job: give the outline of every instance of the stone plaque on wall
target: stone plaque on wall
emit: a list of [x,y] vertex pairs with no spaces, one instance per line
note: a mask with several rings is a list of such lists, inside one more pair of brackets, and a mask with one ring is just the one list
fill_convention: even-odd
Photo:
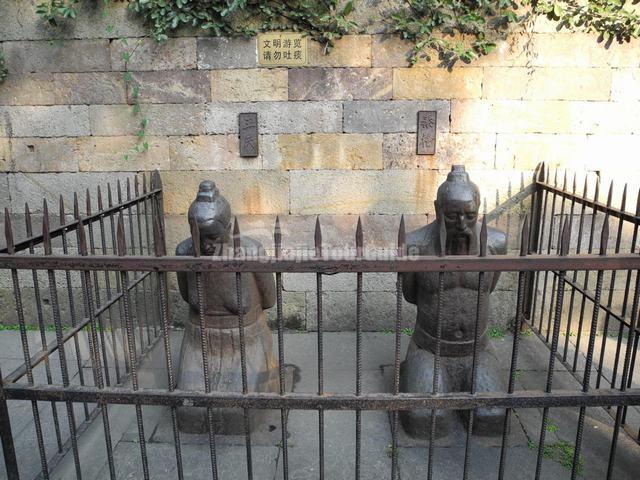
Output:
[[258,114],[253,112],[251,113],[240,113],[239,115],[240,157],[258,157]]
[[307,64],[307,37],[300,33],[290,32],[267,32],[258,35],[258,62],[259,66],[298,66]]
[[419,155],[434,155],[436,150],[436,135],[437,113],[436,111],[418,111],[417,139],[416,154]]

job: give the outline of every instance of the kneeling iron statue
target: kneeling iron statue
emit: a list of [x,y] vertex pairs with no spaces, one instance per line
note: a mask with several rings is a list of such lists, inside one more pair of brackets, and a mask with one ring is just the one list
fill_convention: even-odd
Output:
[[[195,273],[179,272],[178,283],[181,296],[191,307],[182,343],[177,388],[184,390],[205,390],[204,361],[208,364],[207,372],[210,391],[222,392],[243,392],[239,311],[243,313],[244,351],[246,363],[246,387],[248,392],[278,392],[277,364],[273,354],[272,337],[266,322],[264,311],[274,305],[276,299],[274,278],[272,273],[242,273],[239,297],[236,274],[224,272],[202,272],[199,287]],[[231,228],[232,216],[230,206],[212,181],[202,181],[196,198],[189,208],[188,217],[200,247],[197,252],[192,237],[183,241],[176,247],[176,255],[220,255],[231,248]],[[239,408],[212,409],[214,431],[219,434],[239,434],[244,432],[244,412]],[[199,407],[178,407],[178,422],[180,430],[186,433],[206,433],[208,428],[207,409]],[[265,255],[262,245],[256,240],[243,236],[239,247],[247,253]],[[252,410],[250,423],[253,430],[260,423],[261,411]],[[204,332],[200,329],[203,320]]]
[[[490,295],[497,283],[500,272],[486,272],[481,282],[477,272],[419,272],[403,274],[403,294],[407,301],[417,305],[417,320],[405,360],[401,366],[400,390],[406,393],[418,393],[445,392],[470,391],[472,383],[474,345],[477,337],[476,391],[505,391],[499,362],[491,345],[487,340],[488,315],[490,310]],[[444,183],[439,187],[435,203],[436,217],[435,221],[407,235],[406,246],[409,255],[478,255],[483,248],[493,255],[506,253],[506,237],[503,232],[489,227],[486,232],[486,245],[481,241],[482,227],[477,223],[480,204],[479,189],[470,179],[463,166],[453,166]],[[504,408],[477,408],[474,416],[473,433],[484,435],[501,434],[504,418]],[[425,438],[430,434],[432,409],[421,410],[401,411],[400,416],[403,427],[412,436]],[[436,410],[436,438],[447,434],[456,412],[449,410]],[[441,356],[437,386],[434,381],[436,352]],[[469,414],[461,411],[463,421],[468,421]],[[481,289],[483,302],[477,301]]]

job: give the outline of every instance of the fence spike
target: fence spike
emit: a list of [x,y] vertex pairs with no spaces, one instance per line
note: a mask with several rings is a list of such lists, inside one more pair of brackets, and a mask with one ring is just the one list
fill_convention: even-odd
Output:
[[524,218],[523,225],[521,232],[521,239],[520,256],[526,256],[528,252],[529,234],[530,227],[529,224],[528,214],[525,214]]
[[104,205],[101,190],[101,188],[99,184],[97,187],[97,199],[98,209],[101,213],[104,209]]
[[575,195],[577,187],[577,173],[574,172],[573,180],[572,185],[572,193]]
[[439,234],[440,252],[440,256],[443,257],[446,255],[446,235],[447,237],[445,223],[443,217],[439,223]]
[[545,180],[545,164],[543,161],[540,165],[540,168],[538,174],[538,181],[540,182],[544,182]]
[[7,206],[4,210],[5,222],[5,235],[7,254],[15,254],[13,234],[12,229],[10,216]]
[[599,254],[602,256],[606,255],[608,243],[609,235],[609,220],[608,215],[604,220],[603,224],[600,241],[600,250]]
[[587,198],[588,190],[588,177],[585,173],[584,185],[583,188],[583,192],[582,196],[585,200]]
[[554,187],[557,187],[558,181],[558,170],[556,167],[554,170],[554,178],[553,183]]
[[152,173],[151,178],[151,189],[154,190],[162,189],[162,181],[161,176],[159,170],[155,169]]
[[363,231],[362,226],[361,217],[359,214],[356,229],[355,239],[356,243],[356,257],[363,257]]
[[51,255],[52,251],[50,233],[50,221],[49,216],[48,205],[45,197],[43,200],[43,213],[42,228],[43,246],[45,255]]
[[625,183],[624,186],[622,195],[621,200],[621,204],[620,209],[621,211],[625,211],[626,210],[627,192],[627,183]]
[[640,188],[639,188],[637,197],[636,210],[635,214],[636,216],[640,216]]
[[77,231],[78,235],[78,246],[80,255],[86,256],[88,251],[87,248],[86,235],[83,223],[81,219],[78,219]]
[[107,190],[108,206],[109,208],[113,207],[113,200],[112,191],[110,183],[107,183]]
[[26,232],[28,237],[32,237],[33,235],[32,222],[30,210],[29,206],[27,202],[25,202],[25,220]]
[[568,215],[565,219],[563,227],[560,248],[560,256],[564,256],[568,255],[570,246],[571,234],[571,224],[569,220]]
[[131,199],[131,184],[130,179],[128,176],[126,179],[126,197],[127,201],[130,201]]
[[599,198],[600,186],[600,178],[598,175],[596,178],[596,182],[594,194],[594,201],[597,202]]
[[145,172],[142,172],[142,190],[143,194],[146,194],[148,190],[147,187],[147,183],[146,176]]
[[406,229],[404,215],[401,216],[398,233],[398,256],[403,256],[405,248],[406,242]]
[[59,217],[60,225],[64,225],[66,222],[66,216],[65,211],[64,200],[62,195],[60,195],[59,198]]
[[276,215],[274,230],[274,234],[275,254],[278,259],[281,255],[282,243],[282,235],[280,222],[279,215]]
[[316,257],[322,257],[322,235],[320,222],[318,214],[316,217],[316,219],[314,236],[315,252]]
[[[521,172],[520,177],[520,191],[524,190],[525,187],[524,172]],[[534,178],[535,180],[535,175]]]
[[612,204],[612,201],[614,184],[613,179],[610,183],[610,185],[607,198],[607,207],[610,208]]
[[74,192],[73,201],[73,210],[74,220],[78,220],[80,216],[79,208],[79,204],[77,192]]
[[116,233],[117,252],[118,256],[125,256],[126,254],[125,232],[124,227],[124,220],[121,211],[118,217]]
[[235,216],[234,219],[233,234],[233,238],[234,256],[241,256],[241,241],[239,224],[237,216]]
[[479,245],[479,257],[483,257],[487,256],[487,224],[486,215],[483,217],[480,234]]
[[138,175],[134,175],[134,193],[135,197],[139,197],[139,184]]
[[[155,255],[159,257],[166,255],[165,243],[162,237],[163,237],[162,226],[158,215],[153,215],[153,227],[154,245]],[[192,239],[193,237],[193,227],[194,223],[197,231],[197,247],[194,241],[194,251],[197,251],[197,255],[194,256],[200,256],[200,246],[199,231],[197,226],[197,222],[195,220],[190,222],[191,226]]]
[[562,190],[566,190],[567,186],[567,171],[566,169],[564,170],[563,181]]
[[118,204],[122,204],[122,188],[120,179],[117,179],[117,198]]
[[86,215],[89,216],[91,215],[91,200],[89,188],[87,188],[86,191]]

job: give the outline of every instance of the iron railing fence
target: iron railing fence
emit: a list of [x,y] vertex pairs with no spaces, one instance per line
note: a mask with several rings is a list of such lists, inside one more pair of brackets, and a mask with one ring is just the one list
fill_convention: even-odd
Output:
[[[550,408],[575,407],[580,409],[571,476],[577,477],[586,407],[616,407],[614,431],[609,452],[608,478],[612,478],[618,438],[627,407],[640,405],[640,390],[632,385],[637,342],[640,256],[634,251],[640,217],[598,202],[546,183],[542,168],[528,191],[534,194],[528,214],[521,221],[519,253],[488,257],[486,229],[489,214],[483,219],[479,256],[415,256],[406,251],[404,221],[400,224],[396,255],[377,259],[367,254],[361,222],[355,232],[355,254],[334,258],[323,243],[320,220],[316,222],[314,253],[305,257],[283,254],[281,229],[277,218],[274,233],[274,256],[255,256],[240,247],[240,228],[235,221],[232,252],[219,257],[202,257],[197,247],[194,256],[166,256],[160,188],[154,188],[142,202],[156,200],[148,226],[151,230],[146,252],[128,247],[125,217],[115,210],[115,254],[90,255],[84,221],[76,222],[79,254],[53,255],[47,246],[52,236],[45,220],[44,254],[16,255],[11,247],[0,255],[0,269],[9,270],[15,279],[19,272],[46,271],[53,286],[51,298],[56,298],[56,275],[81,274],[90,361],[95,383],[71,384],[63,375],[62,382],[38,381],[29,374],[32,357],[25,353],[25,374],[3,378],[0,402],[0,419],[5,465],[10,478],[19,478],[6,401],[65,402],[72,421],[72,404],[95,403],[102,417],[110,478],[116,478],[109,423],[109,405],[124,404],[135,406],[143,477],[150,478],[142,409],[145,405],[162,405],[170,407],[178,479],[184,476],[180,434],[177,426],[176,407],[189,405],[206,407],[209,414],[209,447],[212,478],[218,478],[218,454],[210,410],[219,407],[244,408],[247,478],[254,478],[248,409],[277,409],[281,410],[283,478],[289,479],[287,421],[290,410],[318,410],[319,478],[325,478],[325,410],[353,410],[356,416],[355,477],[360,479],[362,459],[362,410],[385,410],[392,416],[391,477],[398,477],[398,411],[418,408],[468,410],[470,424],[476,408],[491,406],[506,409],[497,478],[504,478],[509,455],[508,425],[513,408],[543,408],[535,476],[540,478]],[[437,272],[441,299],[445,276],[461,272],[477,272],[479,285],[487,272],[516,272],[517,286],[508,388],[504,391],[483,392],[476,389],[477,348],[473,356],[473,381],[469,392],[438,392],[440,337],[436,339],[433,393],[417,394],[400,393],[402,282],[404,272]],[[213,391],[206,381],[201,391],[176,390],[170,336],[171,303],[166,289],[169,272],[195,272],[199,302],[203,301],[202,275],[207,272],[235,273],[238,305],[238,330],[243,338],[242,275],[251,272],[275,272],[279,390],[278,394],[249,392],[245,360],[242,364],[242,391],[231,393]],[[316,273],[317,355],[317,388],[315,393],[287,392],[285,384],[283,273]],[[363,346],[363,276],[370,272],[397,272],[392,386],[389,392],[364,393],[362,386]],[[325,390],[323,274],[353,272],[356,282],[354,393],[336,393]],[[106,366],[101,353],[107,345],[98,338],[102,330],[95,295],[100,271],[121,279],[118,302],[124,336],[122,346],[128,360],[129,385],[105,383]],[[163,341],[167,389],[142,388],[138,380],[139,353],[136,349],[135,280],[142,283],[146,273],[152,281],[147,299],[151,315],[157,320]],[[561,346],[561,331],[571,331],[571,317],[565,318],[564,306],[576,301],[593,304],[590,322],[585,307],[577,318],[587,342],[581,370],[569,365],[576,377],[583,369],[582,390],[559,390],[554,388],[555,361],[566,362],[572,343],[568,334]],[[544,390],[515,390],[521,333],[527,321],[551,348]],[[603,313],[633,333],[617,340],[617,380],[605,382],[606,368],[596,353],[599,314]],[[625,280],[626,308],[614,316],[613,304],[603,300],[605,274]],[[633,248],[622,254],[619,233],[613,251],[609,251],[610,216],[633,225]],[[67,367],[63,344],[81,331],[64,335],[58,301],[51,303],[61,370]],[[432,414],[425,472],[428,479],[433,477],[433,437],[437,416]],[[592,221],[589,227],[589,249],[581,249],[581,238],[590,207],[594,221],[599,213],[604,214],[601,228]],[[77,478],[81,477],[81,459],[75,446],[77,431],[69,428]],[[468,478],[469,458],[473,452],[468,432],[464,457],[464,477]],[[595,274],[595,285],[577,288],[574,275],[587,279]],[[555,209],[556,198],[568,199],[570,213],[566,213],[564,200],[557,215]],[[41,447],[42,477],[48,478],[46,455]],[[487,289],[478,288],[478,305],[486,301]],[[591,366],[598,368],[599,384],[592,385]],[[191,228],[194,245],[199,245],[199,233],[196,225]],[[143,314],[138,316],[139,341],[142,345]],[[21,310],[19,284],[16,289],[17,312]],[[576,219],[579,224],[577,237],[571,237]],[[55,351],[42,350],[42,361]],[[202,347],[205,352],[208,340],[203,333]],[[571,213],[580,204],[580,218]],[[207,359],[203,354],[203,369],[208,372]],[[480,334],[476,318],[476,346]],[[440,305],[437,323],[443,323]],[[578,340],[573,350],[582,350]],[[26,374],[27,382],[18,382]],[[199,319],[204,327],[204,313]]]
[[[2,323],[17,326],[20,335],[22,364],[8,372],[2,371],[4,384],[40,386],[59,384],[67,388],[72,384],[113,387],[122,386],[134,369],[137,362],[157,339],[158,327],[151,312],[156,309],[157,276],[152,272],[136,272],[125,279],[106,269],[79,272],[42,269],[37,265],[30,269],[16,268],[3,270],[3,280],[12,288],[15,299],[15,316],[4,316]],[[63,196],[59,196],[58,215],[50,215],[47,200],[43,203],[41,216],[32,214],[29,204],[25,204],[24,219],[26,239],[15,241],[11,213],[4,209],[5,246],[0,249],[0,255],[18,259],[33,257],[59,258],[72,255],[96,259],[116,253],[118,219],[129,228],[119,236],[123,248],[131,254],[145,256],[153,253],[157,247],[150,233],[152,218],[162,218],[162,188],[159,175],[154,172],[147,181],[147,176],[128,178],[122,184],[119,179],[113,190],[110,184],[93,192],[87,189],[82,214],[78,195],[73,193],[71,221],[66,210]],[[82,409],[74,408],[70,401],[65,404],[66,418],[58,413],[58,405],[53,401],[45,408],[34,399],[31,406],[42,477],[48,478],[50,469],[71,449],[79,473],[78,437],[101,411],[107,427],[109,419],[105,407],[93,405],[86,400],[81,402]],[[1,402],[3,424],[1,430],[6,470],[9,478],[17,478],[18,472],[5,400]],[[122,337],[125,316],[124,309],[125,297],[134,306],[127,315],[132,331]],[[47,443],[44,425],[53,423],[55,446],[52,453]],[[33,216],[41,217],[42,229],[35,234]],[[131,346],[135,355],[128,358],[126,346]]]

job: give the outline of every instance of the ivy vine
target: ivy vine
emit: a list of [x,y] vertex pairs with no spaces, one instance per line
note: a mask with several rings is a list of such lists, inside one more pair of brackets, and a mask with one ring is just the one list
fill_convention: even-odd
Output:
[[8,69],[5,62],[4,52],[0,49],[0,84],[2,84],[5,80],[8,74]]
[[148,124],[148,119],[142,114],[140,102],[140,87],[129,70],[129,63],[143,41],[139,38],[132,47],[126,38],[121,38],[120,41],[124,48],[121,55],[124,62],[124,68],[123,79],[128,101],[131,106],[131,115],[139,117],[138,128],[136,132],[137,142],[128,152],[123,155],[124,160],[128,160],[133,155],[143,153],[149,150],[149,144],[146,138],[146,131]]

